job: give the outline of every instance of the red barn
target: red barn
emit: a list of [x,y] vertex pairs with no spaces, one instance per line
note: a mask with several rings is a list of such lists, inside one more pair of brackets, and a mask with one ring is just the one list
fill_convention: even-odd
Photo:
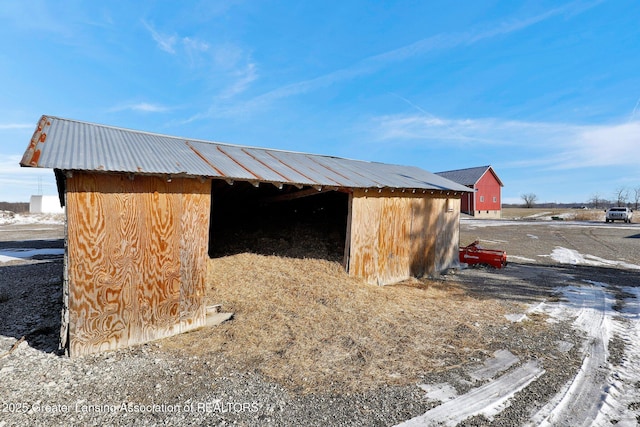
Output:
[[462,197],[461,204],[461,212],[481,218],[501,218],[501,189],[504,185],[491,166],[476,167],[449,171],[440,172],[436,174],[445,178],[471,188],[476,192],[467,193]]

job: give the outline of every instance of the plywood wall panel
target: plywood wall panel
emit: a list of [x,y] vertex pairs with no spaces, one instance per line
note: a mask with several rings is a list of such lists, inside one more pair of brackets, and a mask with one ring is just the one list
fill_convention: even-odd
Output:
[[181,205],[180,201],[181,181],[177,180],[171,182],[155,177],[146,177],[138,180],[136,187],[139,191],[136,195],[143,214],[144,220],[138,231],[144,244],[142,248],[141,269],[142,275],[141,280],[135,290],[137,314],[132,317],[132,324],[136,326],[130,329],[129,345],[144,342],[178,332],[178,315],[180,300],[180,265],[178,241],[180,230]]
[[[157,177],[136,177],[130,180],[126,175],[75,173],[67,181],[69,320],[69,354],[76,355],[117,348],[168,336],[204,323],[204,283],[209,214],[209,183],[191,179],[174,179],[170,182]],[[192,191],[196,194],[186,194],[182,191]]]
[[380,220],[379,197],[368,197],[368,194],[361,190],[354,192],[352,203],[352,211],[351,234],[350,252],[349,273],[355,276],[365,278],[369,281],[375,281],[378,253],[377,246],[372,242],[377,242],[381,218]]
[[460,199],[454,198],[442,199],[440,208],[445,214],[438,216],[437,228],[439,232],[436,237],[436,245],[438,249],[436,255],[435,266],[437,271],[442,271],[452,267],[458,265],[459,239]]
[[[113,191],[121,184],[117,181],[100,179],[91,175],[68,181],[72,194],[68,199],[68,229],[69,241],[68,245],[69,277],[69,314],[70,354],[82,354],[84,348],[91,348],[99,351],[117,348],[119,343],[128,341],[129,325],[125,320],[132,296],[132,284],[137,281],[137,273],[133,267],[135,248],[128,244],[126,231],[127,219],[136,220],[135,211],[128,210],[129,215],[122,213],[122,206],[97,189],[102,188]],[[120,226],[111,230],[111,224],[117,221]]]
[[184,184],[182,203],[181,229],[183,230],[179,240],[181,267],[180,273],[181,279],[179,317],[181,330],[187,330],[204,324],[206,315],[206,308],[204,303],[205,291],[205,280],[208,256],[207,252],[210,203],[210,182],[202,183],[196,180],[187,180]]
[[455,197],[451,198],[438,194],[432,194],[401,192],[356,190],[353,194],[351,221],[351,234],[349,264],[349,274],[365,278],[369,283],[386,284],[396,282],[412,276],[432,275],[441,271],[442,267],[447,268],[457,259],[459,212],[452,208],[459,208],[459,199]]
[[380,212],[380,225],[377,238],[377,249],[378,255],[376,269],[379,283],[389,283],[395,281],[399,278],[406,278],[410,276],[411,228],[411,205],[409,198],[391,196],[378,197],[378,208]]

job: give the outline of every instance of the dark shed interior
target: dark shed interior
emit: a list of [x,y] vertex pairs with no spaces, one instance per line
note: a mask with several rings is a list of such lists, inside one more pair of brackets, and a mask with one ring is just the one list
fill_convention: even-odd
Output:
[[209,257],[217,257],[246,252],[301,258],[315,258],[343,262],[347,224],[349,194],[345,192],[287,185],[280,188],[274,185],[261,183],[257,186],[245,181],[230,183],[220,180],[212,180],[209,242]]

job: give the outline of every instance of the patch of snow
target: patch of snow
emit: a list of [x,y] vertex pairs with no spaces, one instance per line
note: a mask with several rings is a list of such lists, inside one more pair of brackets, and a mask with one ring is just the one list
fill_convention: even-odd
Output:
[[51,255],[64,255],[64,248],[45,248],[41,249],[23,248],[15,249],[8,249],[0,250],[0,263],[4,263],[17,260],[30,259],[36,256]]
[[498,373],[506,370],[519,361],[519,358],[507,350],[499,350],[495,352],[493,357],[488,359],[484,362],[483,366],[475,371],[470,373],[470,377],[476,380],[485,380],[493,378]]
[[506,314],[505,317],[508,320],[515,323],[524,321],[524,320],[528,319],[527,315],[522,313],[515,313],[511,314]]
[[399,426],[428,426],[433,425],[454,426],[469,417],[481,414],[489,418],[493,417],[507,407],[511,397],[542,375],[545,371],[539,366],[537,361],[530,361],[516,369],[483,386],[473,389],[467,393],[434,408],[421,415],[399,424]]
[[524,218],[534,219],[537,218],[544,217],[548,216],[552,214],[552,212],[542,212],[538,213],[526,216]]
[[539,237],[535,235],[531,234],[527,234],[527,238],[528,237],[532,239],[539,239]]
[[508,260],[517,260],[529,262],[536,262],[536,260],[529,258],[513,255],[508,255]]
[[611,295],[606,284],[598,282],[594,282],[587,286],[570,286],[559,289],[567,302],[549,303],[549,306],[557,305],[564,306],[562,310],[553,309],[547,313],[554,315],[560,313],[564,316],[568,312],[577,315],[574,322],[575,327],[585,332],[589,338],[582,349],[583,357],[582,366],[577,375],[563,387],[563,389],[532,417],[530,425],[542,426],[565,425],[592,425],[600,414],[603,402],[607,396],[610,387],[602,377],[602,371],[601,367],[607,364],[608,353],[607,349],[610,338],[614,313],[612,307],[614,299]]
[[608,260],[589,254],[584,255],[575,250],[562,247],[556,247],[549,256],[555,261],[562,264],[581,265],[604,266],[608,267],[615,266],[630,269],[640,269],[640,265],[625,263],[627,262]]
[[574,346],[574,344],[566,341],[560,340],[557,341],[558,346],[558,350],[564,353],[565,353],[571,350]]
[[21,260],[21,258],[12,257],[3,255],[0,254],[0,263],[4,263]]
[[460,224],[466,226],[470,229],[489,227],[510,226],[520,226],[524,225],[532,227],[540,226],[547,227],[568,227],[575,228],[594,227],[612,229],[624,229],[635,228],[637,224],[612,223],[585,221],[571,221],[567,220],[561,221],[552,221],[549,216],[549,221],[526,221],[514,219],[493,220],[463,219],[460,220]]
[[609,383],[608,392],[601,411],[596,419],[595,425],[610,425],[614,424],[622,426],[637,426],[637,414],[630,410],[633,405],[637,405],[640,400],[637,389],[640,379],[640,364],[636,361],[640,360],[640,318],[640,287],[626,287],[621,290],[632,296],[623,300],[623,310],[613,320],[613,334],[625,342],[625,350],[620,365],[609,364],[610,372],[607,379]]
[[0,217],[0,225],[11,224],[58,224],[64,224],[65,220],[64,214],[16,214],[12,216],[4,215]]
[[439,401],[444,403],[457,397],[458,395],[457,391],[452,386],[447,383],[440,383],[438,384],[424,384],[418,385],[422,390],[426,392],[426,398],[430,400],[434,400]]

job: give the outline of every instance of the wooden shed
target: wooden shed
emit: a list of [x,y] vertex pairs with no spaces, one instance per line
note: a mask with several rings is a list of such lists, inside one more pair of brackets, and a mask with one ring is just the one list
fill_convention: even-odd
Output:
[[332,226],[340,240],[341,259],[347,272],[380,286],[415,276],[436,274],[457,264],[460,200],[468,188],[418,168],[211,142],[143,132],[53,117],[42,116],[20,165],[54,169],[61,201],[66,208],[66,244],[61,346],[72,356],[114,349],[166,337],[202,326],[206,321],[205,294],[206,263],[225,233],[270,222],[285,228],[292,222],[325,230]]

